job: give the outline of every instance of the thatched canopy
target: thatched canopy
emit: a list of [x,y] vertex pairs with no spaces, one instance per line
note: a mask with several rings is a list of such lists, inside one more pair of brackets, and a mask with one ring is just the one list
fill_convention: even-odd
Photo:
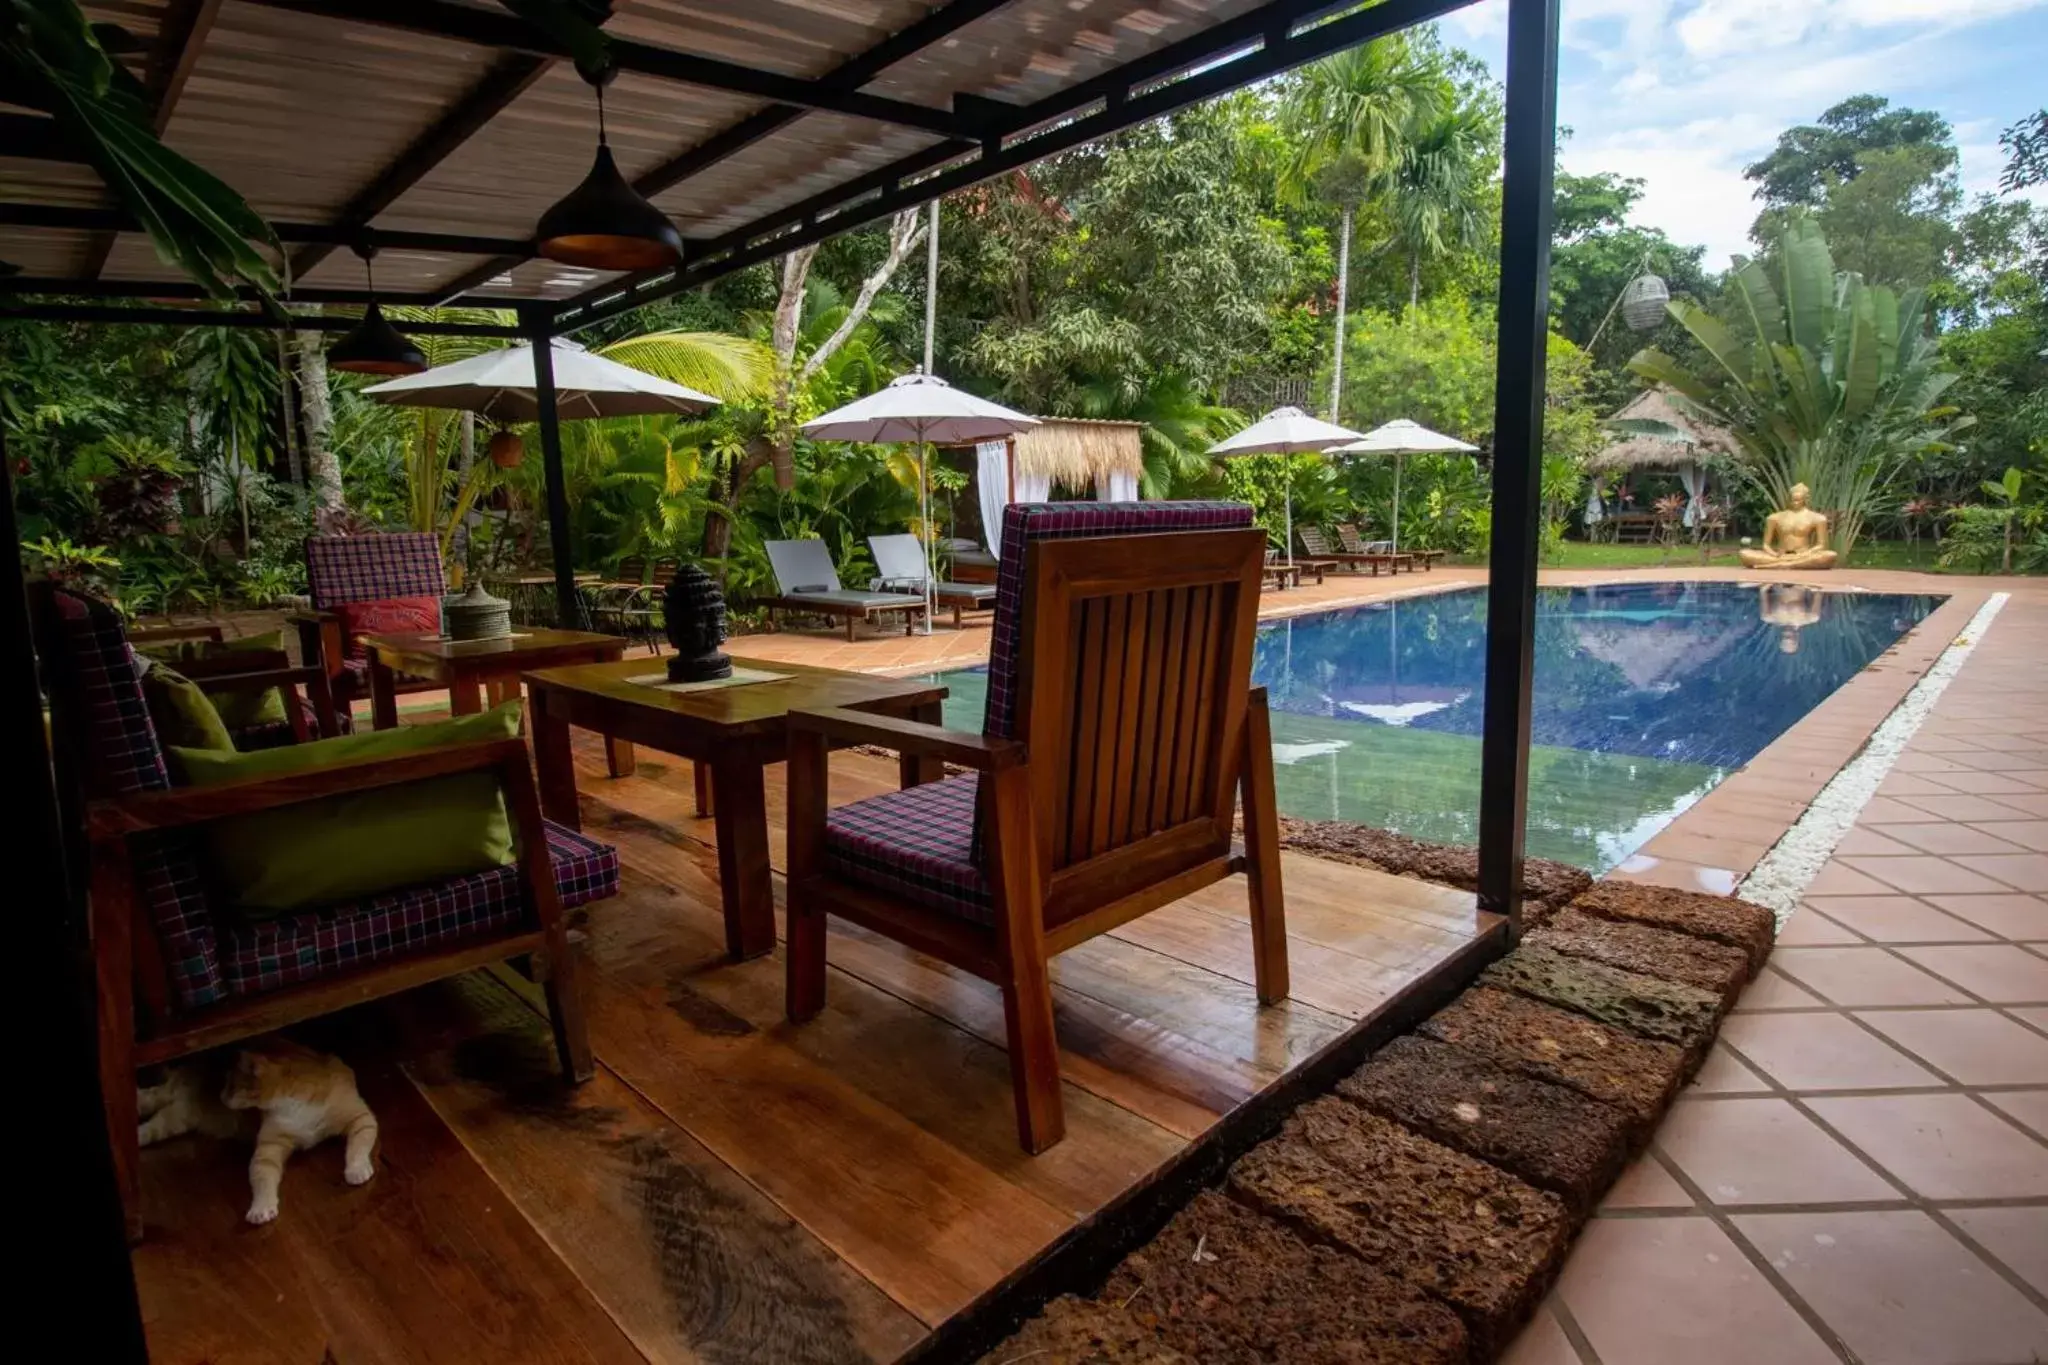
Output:
[[1141,422],[1045,418],[1039,426],[1016,436],[1017,471],[1022,474],[1044,475],[1055,485],[1070,488],[1094,488],[1099,475],[1120,472],[1135,478],[1142,476]]
[[1607,446],[1587,460],[1587,468],[1594,472],[1632,472],[1638,470],[1672,470],[1684,465],[1737,454],[1739,447],[1731,433],[1680,410],[1665,390],[1647,389],[1614,414],[1612,420],[1654,421],[1676,428],[1687,439],[1676,441],[1649,434],[1617,434]]

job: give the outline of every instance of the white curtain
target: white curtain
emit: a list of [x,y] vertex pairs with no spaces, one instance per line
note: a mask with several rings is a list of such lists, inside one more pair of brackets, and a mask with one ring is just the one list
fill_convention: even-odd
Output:
[[1695,463],[1681,465],[1678,472],[1688,497],[1682,523],[1689,528],[1694,526],[1699,518],[1700,506],[1706,489],[1707,473],[1705,466]]
[[1589,480],[1587,498],[1584,511],[1584,524],[1590,528],[1605,519],[1605,509],[1598,479]]
[[1121,502],[1134,502],[1139,500],[1138,479],[1134,474],[1118,470],[1098,474],[1096,480],[1097,501],[1110,503]]
[[1041,474],[1030,474],[1018,469],[1015,476],[1016,501],[1022,503],[1033,503],[1049,501],[1052,489],[1050,476]]
[[1009,495],[1009,470],[1007,441],[983,441],[976,445],[977,466],[976,477],[980,511],[986,539],[986,548],[991,555],[1000,555],[1000,539],[1003,510]]

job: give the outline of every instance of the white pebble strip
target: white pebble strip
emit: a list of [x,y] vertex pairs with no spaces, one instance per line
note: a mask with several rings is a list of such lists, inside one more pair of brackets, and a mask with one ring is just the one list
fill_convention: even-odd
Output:
[[1872,735],[1865,747],[1827,784],[1796,823],[1765,856],[1739,886],[1735,894],[1771,909],[1782,929],[1805,893],[1927,716],[2009,598],[2005,591],[1992,594],[1963,630]]

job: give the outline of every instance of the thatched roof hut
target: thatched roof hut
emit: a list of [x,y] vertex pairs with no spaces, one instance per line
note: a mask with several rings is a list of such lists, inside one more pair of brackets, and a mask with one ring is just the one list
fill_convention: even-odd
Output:
[[1738,453],[1739,446],[1732,434],[1689,413],[1681,412],[1666,391],[1654,388],[1641,393],[1613,415],[1612,420],[1657,421],[1677,429],[1686,438],[1681,442],[1646,434],[1617,434],[1607,446],[1587,460],[1588,469],[1597,473],[1667,470]]
[[1134,479],[1142,476],[1141,422],[1045,418],[1040,425],[1015,437],[1018,473],[1046,476],[1054,485],[1070,489],[1094,489],[1100,476],[1120,472]]

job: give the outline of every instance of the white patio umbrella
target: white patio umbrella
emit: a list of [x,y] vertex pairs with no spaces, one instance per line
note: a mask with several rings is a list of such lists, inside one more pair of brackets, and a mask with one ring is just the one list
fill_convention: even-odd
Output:
[[[1208,453],[1215,458],[1229,458],[1260,454],[1324,453],[1360,439],[1360,433],[1311,416],[1298,407],[1287,406],[1276,409],[1227,439],[1211,447]],[[1291,470],[1285,490],[1285,543],[1287,563],[1294,563],[1291,512]]]
[[1375,428],[1359,441],[1338,447],[1331,453],[1344,454],[1390,454],[1394,456],[1395,471],[1391,536],[1392,550],[1398,551],[1402,457],[1409,453],[1472,453],[1479,448],[1456,438],[1442,434],[1407,419],[1395,419]]
[[933,585],[928,468],[932,445],[964,445],[1004,438],[1040,424],[1037,419],[955,388],[939,377],[921,372],[900,376],[883,389],[804,423],[801,430],[813,439],[882,444],[915,444],[919,445],[920,503],[926,555],[926,597],[925,630],[930,632]]
[[[472,411],[500,425],[538,420],[534,358],[530,343],[521,343],[371,386],[362,391],[382,403]],[[557,338],[551,345],[558,418],[568,420],[626,416],[700,413],[721,400],[595,354],[575,342]]]

